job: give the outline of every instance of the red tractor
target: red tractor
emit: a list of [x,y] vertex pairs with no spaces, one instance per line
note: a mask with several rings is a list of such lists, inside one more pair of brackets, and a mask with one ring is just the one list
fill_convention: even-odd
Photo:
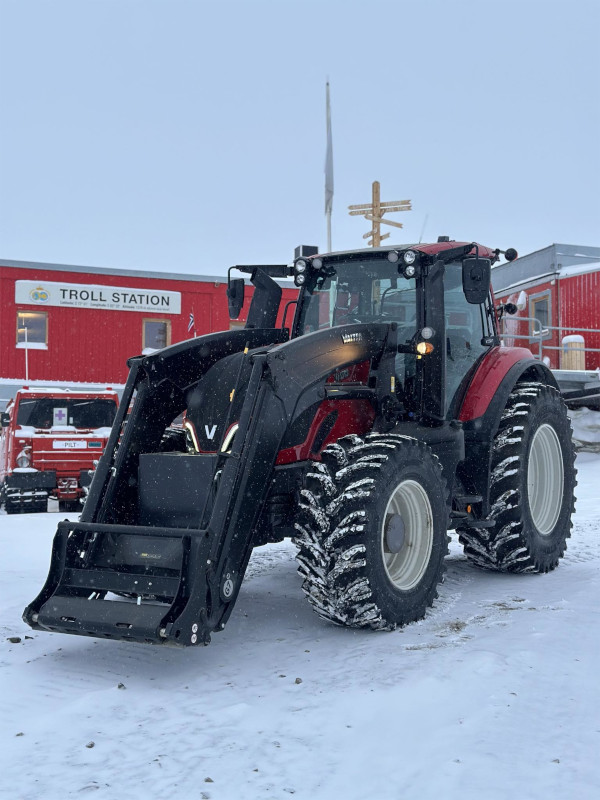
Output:
[[1,415],[0,450],[0,502],[4,503],[7,514],[48,511],[48,497],[57,498],[60,512],[79,511],[91,480],[90,472],[103,453],[116,414],[118,399],[116,392],[108,390],[93,391],[22,387]]
[[[569,419],[551,372],[526,349],[501,347],[490,286],[490,268],[502,251],[446,239],[430,245],[399,246],[296,258],[292,266],[242,266],[256,286],[245,328],[200,337],[130,361],[130,375],[105,454],[100,461],[80,521],[59,523],[48,580],[38,597],[25,609],[24,618],[35,629],[170,645],[208,644],[212,632],[223,628],[233,608],[253,547],[291,536],[297,541],[299,569],[307,598],[319,616],[345,626],[391,629],[421,619],[436,597],[448,548],[448,528],[455,528],[468,558],[482,568],[513,572],[546,572],[556,568],[570,534],[576,480]],[[300,292],[290,327],[275,327],[282,293],[274,278],[292,276]],[[229,280],[230,313],[235,318],[243,305],[244,279]],[[171,429],[170,423],[184,411],[184,430]]]

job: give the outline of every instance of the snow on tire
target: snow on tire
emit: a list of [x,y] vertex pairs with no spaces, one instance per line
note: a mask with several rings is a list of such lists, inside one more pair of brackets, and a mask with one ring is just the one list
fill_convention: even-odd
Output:
[[444,558],[448,551],[447,523],[448,519],[447,492],[439,461],[428,447],[414,438],[392,434],[370,434],[364,439],[355,435],[346,436],[324,449],[321,462],[315,462],[308,471],[300,497],[296,530],[297,558],[305,594],[316,612],[322,617],[340,625],[390,630],[422,618],[437,596],[437,586],[443,579]]
[[576,484],[575,455],[569,418],[563,400],[554,388],[536,383],[522,383],[516,385],[508,400],[494,439],[490,473],[490,518],[496,523],[494,527],[484,529],[456,527],[467,558],[482,568],[511,572],[547,572],[555,568],[564,553],[572,525],[571,516],[574,510],[574,488]]

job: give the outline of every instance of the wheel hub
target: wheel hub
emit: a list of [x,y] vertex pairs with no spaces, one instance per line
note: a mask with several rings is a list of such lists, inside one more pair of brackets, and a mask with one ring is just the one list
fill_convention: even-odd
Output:
[[564,479],[564,468],[560,443],[558,436],[554,428],[548,424],[543,424],[536,431],[531,442],[527,474],[528,500],[533,523],[541,535],[547,536],[552,532],[558,520],[562,506]]
[[405,527],[402,517],[398,514],[387,515],[385,530],[385,551],[394,554],[399,553],[403,546],[405,541]]
[[385,511],[381,531],[381,545],[384,567],[389,579],[397,590],[408,591],[417,586],[422,579],[429,565],[433,548],[434,530],[432,508],[427,492],[419,482],[408,479],[398,484],[391,495]]

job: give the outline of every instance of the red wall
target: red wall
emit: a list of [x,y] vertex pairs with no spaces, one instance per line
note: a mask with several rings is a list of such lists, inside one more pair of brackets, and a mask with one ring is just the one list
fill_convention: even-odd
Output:
[[[567,326],[571,325],[577,328],[600,329],[600,272],[589,272],[569,277],[561,278],[558,284],[559,288],[560,317],[564,335],[577,332]],[[585,342],[585,347],[600,349],[600,333],[594,333],[582,332]],[[600,366],[600,353],[594,353],[586,352],[586,369],[595,369]]]
[[[600,272],[596,271],[560,278],[530,286],[523,290],[530,297],[549,291],[550,295],[551,317],[550,326],[562,328],[552,332],[552,336],[543,340],[542,356],[550,358],[550,366],[554,369],[561,368],[561,343],[564,336],[574,333],[579,333],[579,328],[600,330]],[[539,352],[538,339],[534,340],[522,335],[528,331],[529,323],[524,321],[511,327],[511,318],[507,316],[505,326],[507,332],[515,331],[514,343],[510,338],[505,339],[506,344],[529,347],[537,358]],[[580,332],[584,339],[586,348],[600,348],[600,333]],[[585,369],[594,369],[600,366],[600,353],[585,352]],[[496,302],[517,302],[521,289],[496,294]],[[517,312],[516,318],[532,316],[530,305],[525,310]]]
[[[190,312],[194,312],[196,336],[230,328],[227,304],[226,279],[204,281],[119,274],[91,273],[57,270],[23,268],[0,265],[0,377],[25,380],[25,350],[16,347],[17,310],[45,310],[48,314],[48,348],[43,350],[28,349],[29,380],[68,381],[103,383],[124,383],[128,372],[126,360],[142,352],[143,319],[171,320],[171,344],[190,338],[194,333],[187,330]],[[15,304],[15,280],[58,282],[88,285],[122,286],[128,288],[176,291],[181,293],[181,313],[176,315],[146,312],[62,307]],[[245,309],[239,319],[244,319],[254,287],[248,287]],[[285,289],[283,304],[297,295],[297,291]]]

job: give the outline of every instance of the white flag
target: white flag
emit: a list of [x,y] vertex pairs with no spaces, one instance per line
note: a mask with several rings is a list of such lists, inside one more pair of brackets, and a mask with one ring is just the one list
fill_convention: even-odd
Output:
[[327,145],[325,165],[325,215],[331,215],[332,209],[334,188],[333,171],[332,133],[331,128],[330,98],[329,89],[329,82],[326,83],[326,109],[327,131]]

